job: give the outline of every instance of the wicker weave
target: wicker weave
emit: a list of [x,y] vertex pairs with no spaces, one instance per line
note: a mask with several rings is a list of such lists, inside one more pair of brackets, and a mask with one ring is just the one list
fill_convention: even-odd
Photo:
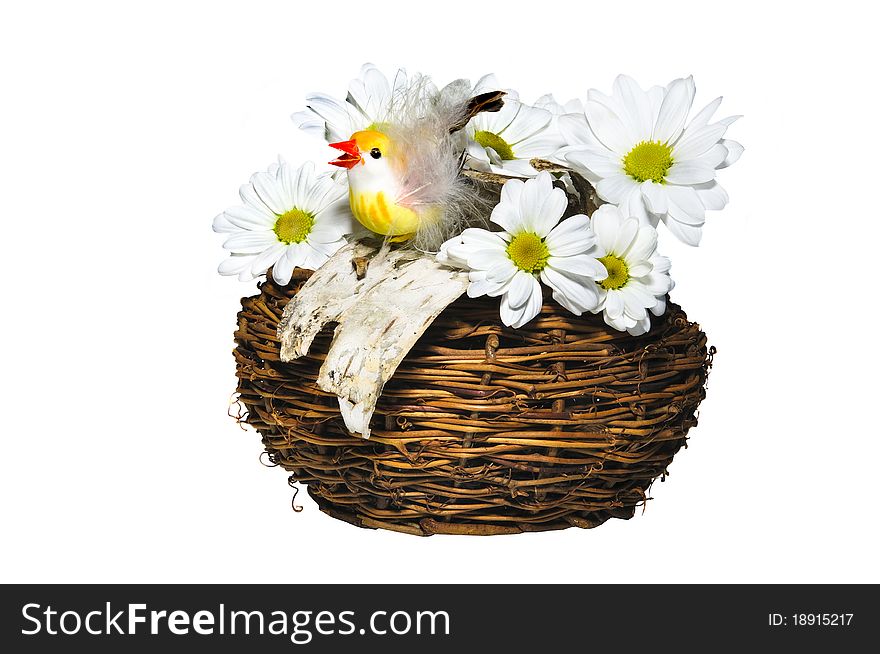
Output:
[[[539,317],[517,331],[504,327],[498,319],[498,298],[461,299],[452,304],[425,333],[385,387],[372,423],[374,435],[367,441],[347,434],[334,397],[316,388],[315,381],[332,333],[325,331],[315,340],[310,355],[290,363],[280,363],[276,326],[297,284],[282,289],[270,281],[262,284],[260,295],[243,299],[235,350],[240,399],[247,411],[243,418],[259,431],[271,461],[292,473],[289,480],[304,483],[323,512],[362,527],[389,529],[416,535],[440,533],[486,535],[597,526],[612,517],[630,518],[646,498],[646,489],[665,471],[695,422],[714,350],[707,350],[705,334],[673,303],[645,337],[633,337],[607,327],[599,316],[575,317],[547,298]],[[306,274],[296,270],[300,283]]]

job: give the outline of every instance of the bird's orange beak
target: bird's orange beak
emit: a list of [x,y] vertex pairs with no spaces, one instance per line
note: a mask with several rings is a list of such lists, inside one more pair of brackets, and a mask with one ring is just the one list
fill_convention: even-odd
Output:
[[351,169],[356,165],[363,162],[359,147],[354,139],[346,141],[338,142],[329,144],[330,147],[340,150],[343,154],[336,159],[328,163],[342,167],[347,169]]

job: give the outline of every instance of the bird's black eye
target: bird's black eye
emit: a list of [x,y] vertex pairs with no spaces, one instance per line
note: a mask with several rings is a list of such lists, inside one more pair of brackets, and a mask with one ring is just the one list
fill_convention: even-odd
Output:
[[377,159],[381,158],[382,154],[379,148],[374,147],[370,150],[370,154],[372,158]]

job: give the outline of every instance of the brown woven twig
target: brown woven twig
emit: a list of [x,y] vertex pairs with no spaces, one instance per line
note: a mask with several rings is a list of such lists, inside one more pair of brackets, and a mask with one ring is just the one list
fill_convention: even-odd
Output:
[[[260,432],[271,461],[291,472],[291,479],[304,483],[324,512],[362,527],[383,528],[418,535],[440,533],[485,535],[596,526],[612,517],[631,518],[653,480],[664,473],[693,425],[714,351],[707,350],[705,334],[673,303],[645,336],[635,337],[608,328],[599,316],[575,317],[547,298],[540,315],[520,330],[507,329],[499,322],[497,298],[461,299],[449,306],[418,342],[385,388],[372,423],[374,436],[367,441],[347,434],[334,397],[316,388],[315,381],[332,334],[327,330],[316,339],[308,356],[289,363],[280,362],[276,326],[297,284],[281,289],[271,281],[262,283],[259,295],[243,299],[235,350],[240,399],[248,411],[246,420]],[[295,271],[300,282],[308,273]]]

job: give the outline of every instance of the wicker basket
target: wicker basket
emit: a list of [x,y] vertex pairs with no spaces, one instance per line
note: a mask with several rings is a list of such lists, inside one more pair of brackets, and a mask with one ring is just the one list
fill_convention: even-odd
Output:
[[707,348],[705,334],[673,303],[645,336],[634,337],[607,327],[600,316],[575,317],[547,298],[538,318],[516,331],[503,326],[498,319],[497,298],[460,299],[448,307],[417,343],[385,387],[372,422],[373,434],[369,441],[348,435],[338,411],[336,397],[319,390],[314,383],[332,334],[327,330],[316,339],[309,356],[282,364],[275,329],[285,306],[308,273],[296,271],[298,281],[285,288],[264,281],[258,296],[243,298],[235,349],[240,399],[247,411],[240,417],[259,431],[270,460],[291,473],[290,481],[304,483],[324,513],[362,527],[381,528],[417,535],[452,534],[489,535],[596,526],[613,517],[628,519],[645,500],[648,487],[668,466],[695,421],[714,351]]

